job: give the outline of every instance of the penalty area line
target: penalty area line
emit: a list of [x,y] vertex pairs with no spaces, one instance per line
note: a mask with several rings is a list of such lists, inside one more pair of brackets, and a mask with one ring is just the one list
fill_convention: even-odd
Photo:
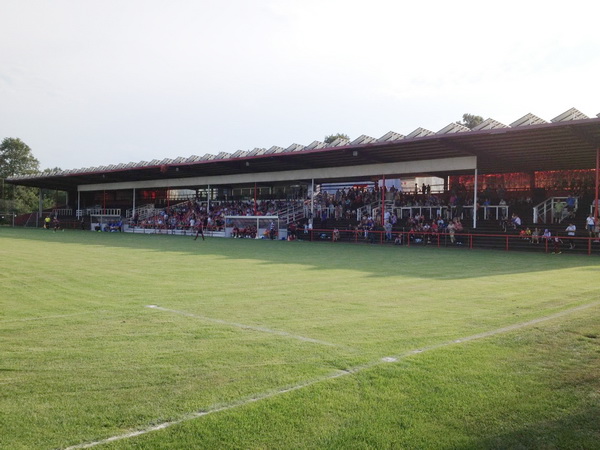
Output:
[[157,305],[145,305],[149,308],[194,318],[209,322],[215,323],[228,326],[272,334],[290,338],[302,341],[334,347],[339,347],[339,345],[325,341],[320,340],[294,334],[283,331],[270,329],[263,327],[237,323],[195,314],[182,311],[165,308]]
[[83,449],[105,444],[116,441],[130,438],[161,430],[188,421],[212,414],[229,410],[283,394],[295,391],[324,381],[333,379],[354,373],[354,370],[338,371],[332,374],[289,387],[256,395],[221,406],[217,406],[204,410],[191,413],[184,416],[179,419],[162,423],[143,429],[119,435],[113,436],[102,440],[71,446],[64,449],[69,450]]
[[562,317],[583,310],[600,305],[600,301],[594,302],[567,309],[550,315],[541,317],[524,322],[522,322],[496,329],[440,343],[411,350],[395,356],[390,356],[382,358],[381,362],[395,362],[406,357],[424,352],[454,345],[465,343],[485,338],[502,334],[532,326],[544,322]]
[[116,441],[139,436],[163,429],[212,414],[229,410],[312,386],[318,383],[331,380],[345,376],[355,374],[380,365],[394,363],[406,358],[436,349],[462,344],[489,337],[506,333],[558,318],[593,307],[600,305],[599,301],[563,310],[557,313],[504,327],[425,347],[414,349],[395,356],[384,357],[365,364],[344,370],[340,370],[328,375],[291,386],[259,394],[224,405],[217,406],[185,415],[176,420],[165,422],[146,428],[110,437],[105,439],[67,447],[65,450],[72,450],[88,448]]

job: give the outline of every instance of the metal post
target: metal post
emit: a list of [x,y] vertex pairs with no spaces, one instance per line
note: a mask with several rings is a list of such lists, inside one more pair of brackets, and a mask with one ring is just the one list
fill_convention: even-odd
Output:
[[36,228],[38,225],[39,220],[42,216],[43,210],[43,201],[42,190],[40,187],[39,192],[39,202],[38,209],[39,207],[38,221],[36,221]]
[[133,204],[132,212],[132,216],[131,218],[135,217],[136,203],[136,188],[133,188],[133,197],[132,206]]
[[210,208],[210,204],[211,190],[211,186],[209,185],[207,185],[207,215],[209,214]]
[[310,211],[311,221],[314,217],[314,202],[315,190],[314,179],[312,179],[311,184],[311,209]]
[[599,216],[598,207],[599,196],[600,166],[600,146],[597,150],[596,159],[595,185],[595,201],[594,208],[595,212],[594,213],[595,221],[597,224]]
[[380,191],[381,192],[382,200],[382,215],[381,222],[382,226],[385,226],[385,218],[384,220],[385,212],[385,175],[382,175],[382,187]]
[[76,215],[78,219],[82,216],[81,212],[80,201],[80,192],[78,189],[77,194],[77,210]]
[[254,214],[256,217],[257,213],[257,184],[255,181],[254,192]]
[[474,187],[473,208],[473,228],[475,229],[477,226],[477,201],[478,201],[477,197],[478,183],[478,170],[479,169],[475,168],[474,175]]

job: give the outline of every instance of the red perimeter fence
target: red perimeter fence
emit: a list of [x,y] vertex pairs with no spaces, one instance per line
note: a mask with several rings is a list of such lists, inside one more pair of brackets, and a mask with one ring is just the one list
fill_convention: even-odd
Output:
[[[467,248],[494,249],[521,251],[542,251],[546,253],[552,253],[556,251],[563,251],[569,249],[569,252],[593,254],[595,249],[600,255],[600,240],[595,237],[580,237],[560,236],[559,245],[555,246],[554,238],[545,238],[540,235],[537,239],[532,237],[524,238],[518,235],[508,234],[453,233],[416,232],[412,231],[393,232],[390,240],[386,235],[386,231],[370,231],[366,233],[360,230],[339,230],[337,238],[333,229],[312,229],[307,233],[302,230],[297,231],[296,236],[300,239],[315,241],[346,242],[413,246],[424,246],[447,247],[455,246]],[[570,249],[572,244],[574,248]]]
[[[497,249],[509,251],[542,251],[546,253],[555,252],[554,237],[547,239],[539,235],[537,242],[531,237],[525,238],[514,234],[454,233],[454,242],[450,233],[417,232],[412,231],[392,232],[392,239],[386,239],[386,231],[370,231],[366,234],[361,230],[339,230],[339,238],[335,238],[333,229],[316,229],[310,230],[306,233],[300,228],[296,233],[297,238],[311,241],[332,242],[370,243],[375,244],[413,246],[457,247],[487,249]],[[600,240],[595,237],[578,237],[560,236],[559,251],[568,250],[573,253],[593,255],[595,250],[600,255]],[[81,222],[65,221],[60,224],[61,228],[74,229],[81,227]],[[576,247],[572,250],[568,249],[572,243]]]

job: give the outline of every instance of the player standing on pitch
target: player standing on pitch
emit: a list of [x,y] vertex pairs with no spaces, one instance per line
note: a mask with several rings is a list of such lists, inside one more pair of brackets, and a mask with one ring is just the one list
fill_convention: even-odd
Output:
[[204,234],[203,232],[204,228],[207,224],[208,220],[208,216],[205,216],[199,220],[197,226],[197,231],[194,240],[198,240],[197,239],[200,234],[202,238],[202,240],[205,240]]

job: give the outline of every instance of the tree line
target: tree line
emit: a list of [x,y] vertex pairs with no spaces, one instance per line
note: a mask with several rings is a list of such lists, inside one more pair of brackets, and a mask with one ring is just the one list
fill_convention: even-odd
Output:
[[[30,187],[13,185],[6,182],[6,178],[21,175],[33,174],[40,172],[40,165],[39,160],[35,158],[30,147],[18,138],[4,138],[0,146],[0,213],[12,213],[21,214],[39,210],[39,189]],[[49,190],[42,190],[42,209],[48,209],[53,207],[62,200],[64,202],[65,194]],[[42,172],[50,171],[54,169],[47,169]]]

